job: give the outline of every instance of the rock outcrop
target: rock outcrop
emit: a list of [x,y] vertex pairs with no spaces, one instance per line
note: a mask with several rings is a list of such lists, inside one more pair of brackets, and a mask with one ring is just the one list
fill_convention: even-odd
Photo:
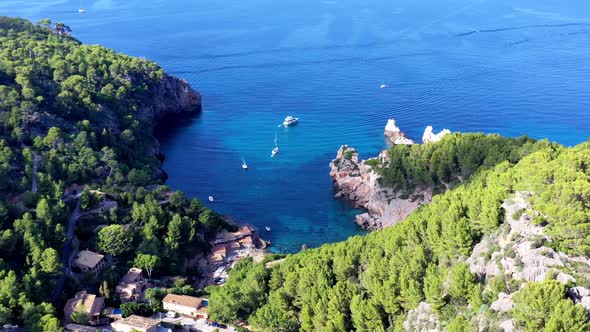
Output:
[[422,137],[422,142],[425,143],[437,142],[441,140],[444,136],[451,133],[451,131],[447,129],[443,129],[442,131],[438,133],[434,133],[433,131],[433,127],[431,126],[427,126]]
[[144,101],[139,111],[140,116],[145,119],[152,122],[154,126],[156,121],[170,114],[189,113],[201,111],[201,96],[197,91],[193,90],[187,81],[170,76],[166,74],[157,84],[153,84],[150,88],[150,98]]
[[490,309],[491,309],[497,312],[507,312],[511,310],[514,306],[514,301],[513,303],[512,297],[514,293],[509,295],[501,291],[498,295],[498,299],[491,304]]
[[470,266],[471,272],[481,279],[486,279],[503,274],[507,275],[510,279],[519,280],[523,282],[543,281],[550,272],[555,278],[562,283],[575,282],[575,277],[566,272],[566,266],[573,264],[586,266],[590,270],[590,259],[583,257],[571,257],[564,253],[558,252],[544,244],[552,241],[543,233],[543,226],[533,224],[532,219],[540,214],[533,210],[528,200],[532,193],[523,191],[516,193],[514,197],[506,200],[502,205],[506,212],[508,231],[502,232],[484,237],[481,242],[477,244],[467,262]]
[[[331,169],[330,174],[337,192],[335,197],[348,199],[357,207],[365,208],[367,212],[356,216],[355,222],[364,228],[371,230],[384,228],[401,221],[422,204],[430,202],[432,195],[432,190],[428,188],[418,188],[407,198],[401,197],[402,193],[380,186],[379,181],[380,175],[372,170],[365,160],[359,160],[358,153],[354,148],[344,145],[339,148],[336,158],[330,164]],[[388,162],[388,157],[384,151],[376,158],[381,162]]]
[[396,145],[399,144],[411,145],[415,142],[405,136],[405,133],[402,132],[401,129],[396,126],[396,121],[393,119],[389,119],[385,127],[384,135],[388,137],[391,142]]
[[[336,157],[330,164],[330,175],[333,179],[337,197],[345,198],[354,203],[356,207],[364,208],[368,212],[360,214],[355,217],[355,222],[365,228],[371,230],[384,228],[401,221],[421,205],[431,201],[433,192],[432,188],[418,187],[411,193],[403,193],[380,185],[380,175],[372,170],[365,160],[359,160],[357,150],[346,145],[342,145],[339,150]],[[385,127],[384,135],[395,145],[401,144],[409,145],[416,144],[404,134],[393,119],[389,119]],[[424,133],[423,142],[437,142],[450,132],[447,128],[437,134],[432,133],[432,126],[428,126]],[[389,161],[385,150],[376,158],[381,164]]]
[[568,295],[575,303],[580,304],[584,307],[589,314],[590,316],[590,291],[588,288],[582,287],[574,287],[570,289],[569,289],[567,293]]
[[406,318],[403,323],[404,331],[424,331],[435,332],[442,331],[438,318],[436,314],[429,304],[425,302],[421,302],[416,309],[409,310]]

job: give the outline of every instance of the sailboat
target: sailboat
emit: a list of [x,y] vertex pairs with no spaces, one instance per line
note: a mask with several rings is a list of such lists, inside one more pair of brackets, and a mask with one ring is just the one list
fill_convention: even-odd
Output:
[[86,11],[87,10],[83,9],[82,0],[80,0],[80,6],[78,10],[79,13],[85,13]]
[[272,151],[271,153],[271,157],[277,156],[275,155],[278,154],[279,151],[277,139],[277,134],[275,131],[275,146]]

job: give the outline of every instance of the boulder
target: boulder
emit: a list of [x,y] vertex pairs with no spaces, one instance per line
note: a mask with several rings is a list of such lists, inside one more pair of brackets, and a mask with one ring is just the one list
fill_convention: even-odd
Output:
[[403,322],[403,326],[405,331],[422,331],[437,332],[442,330],[436,314],[428,303],[424,302],[421,302],[416,309],[413,309],[408,312],[407,317]]
[[514,303],[511,297],[513,296],[502,292],[500,292],[498,296],[498,300],[494,301],[491,305],[490,308],[495,311],[498,312],[506,312],[510,311],[513,307]]
[[589,297],[590,295],[590,291],[589,289],[584,287],[578,286],[579,287],[574,287],[570,289],[567,291],[567,295],[576,303],[581,301],[583,297]]
[[511,332],[515,330],[515,324],[513,319],[509,319],[504,321],[499,324],[499,327],[503,329],[504,332]]

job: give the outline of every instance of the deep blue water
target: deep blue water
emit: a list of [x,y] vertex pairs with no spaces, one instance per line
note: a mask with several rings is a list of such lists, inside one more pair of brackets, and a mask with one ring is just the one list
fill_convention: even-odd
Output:
[[[170,176],[169,185],[206,201],[208,194],[216,197],[214,209],[261,228],[268,224],[273,230],[264,237],[272,240],[276,251],[296,251],[303,243],[314,246],[362,233],[351,220],[356,212],[334,198],[327,166],[341,144],[356,146],[364,157],[375,155],[386,146],[382,134],[387,118],[394,117],[410,137],[419,139],[426,125],[458,131],[482,131],[514,136],[525,134],[574,146],[590,137],[590,3],[586,0],[445,0],[437,1],[415,0],[329,0],[325,1],[277,0],[223,1],[115,0],[83,1],[87,14],[77,13],[81,1],[0,0],[0,14],[37,19],[48,17],[70,24],[76,37],[87,43],[98,43],[128,54],[153,59],[174,75],[186,78],[203,95],[204,113],[191,120],[184,120],[163,130],[160,137],[167,159],[164,165]],[[301,117],[300,125],[287,129],[276,127],[289,114]],[[276,131],[281,151],[275,160],[269,157]],[[244,173],[240,167],[244,157],[251,169]],[[383,81],[391,86],[385,90],[378,87]]]

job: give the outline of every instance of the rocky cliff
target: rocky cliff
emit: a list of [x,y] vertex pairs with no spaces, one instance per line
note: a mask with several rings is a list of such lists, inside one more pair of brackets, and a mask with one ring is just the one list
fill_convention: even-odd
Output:
[[[364,208],[368,212],[355,216],[355,222],[365,228],[371,230],[385,228],[401,221],[421,205],[430,202],[432,198],[432,188],[418,187],[411,193],[403,193],[380,185],[380,175],[371,169],[366,160],[359,160],[358,151],[344,144],[339,150],[336,157],[330,164],[330,175],[333,179],[336,192],[335,197],[348,199],[357,207]],[[386,125],[384,133],[393,144],[402,144],[409,145],[416,144],[412,140],[406,137],[405,133],[398,128],[394,119],[389,119]],[[446,129],[437,134],[433,134],[433,127],[427,126],[423,136],[423,143],[437,142],[450,131]],[[388,157],[384,150],[377,158],[382,163],[388,163]]]
[[139,113],[141,117],[149,121],[154,125],[156,121],[168,115],[172,114],[198,112],[201,111],[201,95],[197,92],[193,90],[187,81],[164,74],[164,77],[158,83],[150,85],[149,92],[149,98],[143,101]]
[[[430,202],[432,195],[432,190],[428,188],[419,188],[407,197],[400,192],[387,188],[382,187],[379,182],[380,175],[371,169],[365,160],[359,160],[358,153],[354,148],[344,145],[339,148],[336,158],[330,164],[330,175],[333,179],[337,198],[344,198],[352,202],[355,206],[367,209],[366,213],[360,214],[355,217],[356,223],[365,228],[371,230],[384,228],[401,221],[422,204]],[[383,151],[377,158],[383,162],[387,162],[387,154]]]
[[[139,111],[139,116],[147,122],[151,126],[152,134],[159,121],[170,115],[197,113],[201,111],[202,107],[201,102],[201,95],[193,89],[186,80],[181,79],[165,74],[162,80],[150,87],[150,98],[143,101],[142,105]],[[159,141],[152,136],[152,140],[148,147],[146,152],[154,156],[162,162],[165,157],[160,148]],[[164,170],[160,167],[153,167],[152,172],[153,178],[159,178],[166,180],[168,176]]]

